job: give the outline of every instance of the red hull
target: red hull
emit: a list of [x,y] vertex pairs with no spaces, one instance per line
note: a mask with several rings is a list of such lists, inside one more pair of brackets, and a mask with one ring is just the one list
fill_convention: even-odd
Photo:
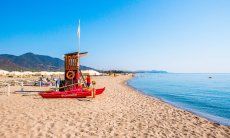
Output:
[[[44,98],[84,98],[90,96],[92,96],[92,93],[93,89],[90,90],[86,89],[85,90],[81,88],[77,88],[72,90],[67,91],[59,92],[61,91],[57,91],[43,92],[38,94],[40,95]],[[105,87],[100,89],[95,89],[95,95],[97,95],[102,94],[105,89]]]

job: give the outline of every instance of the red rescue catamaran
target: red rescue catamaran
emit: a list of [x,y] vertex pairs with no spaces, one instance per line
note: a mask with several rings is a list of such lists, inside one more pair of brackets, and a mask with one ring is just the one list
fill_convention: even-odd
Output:
[[[52,91],[40,93],[40,95],[44,98],[83,98],[90,97],[92,96],[93,98],[93,92],[94,90],[92,89],[74,88],[76,89],[69,90],[63,91],[65,92],[56,91]],[[106,88],[102,88],[100,89],[95,89],[95,96],[96,95],[102,94],[105,89]]]

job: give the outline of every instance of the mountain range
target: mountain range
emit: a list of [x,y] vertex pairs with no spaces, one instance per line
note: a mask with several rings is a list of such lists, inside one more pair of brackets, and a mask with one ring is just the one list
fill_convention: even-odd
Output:
[[[28,53],[18,56],[6,54],[1,54],[0,57],[0,69],[11,71],[22,71],[20,70],[27,71],[64,71],[64,61],[58,58],[54,58],[49,56],[33,54],[34,53]],[[89,67],[84,66],[81,66],[81,70],[94,69]]]
[[[25,54],[18,56],[7,54],[0,54],[0,69],[10,71],[64,71],[64,61],[58,58],[54,58],[49,56],[44,55],[40,55],[32,53],[25,53]],[[96,70],[96,69],[85,66],[81,66],[79,67],[83,70],[95,70],[100,72],[109,73],[113,72],[114,73],[168,73],[165,71],[159,71],[155,70],[147,71],[146,70],[132,71],[112,70]]]

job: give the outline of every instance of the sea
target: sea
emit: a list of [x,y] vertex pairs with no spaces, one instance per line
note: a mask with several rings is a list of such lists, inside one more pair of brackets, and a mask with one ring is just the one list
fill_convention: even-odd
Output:
[[188,111],[205,118],[209,120],[223,125],[230,126],[230,74],[202,74],[192,73],[188,74],[182,73],[139,73],[141,74],[136,74],[134,78],[128,81],[128,85],[147,95],[152,96],[168,103],[174,106]]

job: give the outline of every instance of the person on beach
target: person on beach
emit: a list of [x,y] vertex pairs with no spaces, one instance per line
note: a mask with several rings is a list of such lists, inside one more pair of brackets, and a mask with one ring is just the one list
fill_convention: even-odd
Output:
[[60,86],[61,80],[60,76],[57,80],[56,78],[56,87],[59,88]]
[[90,75],[87,75],[86,80],[87,84],[86,82],[88,88],[89,86],[90,88],[91,80]]
[[42,86],[43,78],[43,74],[42,77],[39,78],[39,86],[41,87]]

